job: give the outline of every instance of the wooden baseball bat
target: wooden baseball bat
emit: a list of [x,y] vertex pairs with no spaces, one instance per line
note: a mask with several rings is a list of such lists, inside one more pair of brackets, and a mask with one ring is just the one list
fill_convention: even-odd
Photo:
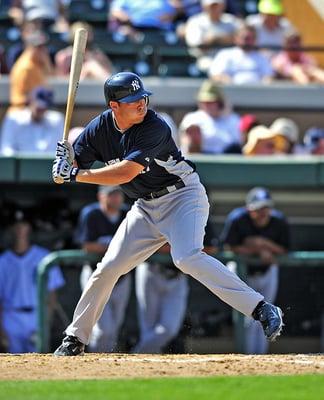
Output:
[[76,93],[78,88],[79,84],[80,75],[87,41],[87,30],[83,29],[78,29],[75,34],[74,38],[70,72],[69,79],[68,93],[64,125],[63,136],[63,141],[67,141],[69,133],[71,120],[74,107]]

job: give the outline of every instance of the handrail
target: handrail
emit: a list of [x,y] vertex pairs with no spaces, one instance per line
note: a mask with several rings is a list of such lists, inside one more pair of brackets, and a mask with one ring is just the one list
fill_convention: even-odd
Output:
[[[37,278],[38,302],[37,310],[38,316],[38,331],[37,350],[41,353],[45,353],[49,351],[49,341],[50,337],[47,301],[47,279],[49,268],[54,265],[58,264],[62,267],[72,264],[82,264],[86,262],[96,262],[100,259],[98,255],[80,250],[60,250],[49,254],[42,259],[38,266]],[[277,258],[277,262],[280,266],[299,267],[324,267],[324,251],[315,251],[311,252],[303,251],[298,251],[286,254]],[[246,265],[259,263],[258,258],[252,257],[240,257],[230,252],[220,252],[215,254],[216,258],[225,263],[231,261],[235,261],[237,265],[237,274],[244,279],[246,272]],[[235,328],[235,338],[237,351],[242,352],[244,347],[244,338],[243,315],[234,309],[233,317]],[[155,254],[150,260],[162,263],[169,263],[171,259],[170,255],[166,254]]]

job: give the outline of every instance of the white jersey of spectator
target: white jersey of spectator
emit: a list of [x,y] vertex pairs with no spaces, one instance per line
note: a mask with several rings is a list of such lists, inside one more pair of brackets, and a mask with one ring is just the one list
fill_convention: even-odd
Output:
[[226,152],[226,149],[232,145],[241,143],[241,137],[239,127],[239,116],[235,113],[231,113],[225,114],[217,118],[213,118],[203,110],[197,110],[184,116],[184,117],[180,125],[196,125],[200,127],[202,135],[202,152],[205,153],[220,154]]
[[288,31],[292,30],[293,26],[288,19],[284,17],[280,17],[278,21],[278,25],[276,29],[270,30],[267,29],[263,22],[264,16],[261,14],[251,15],[246,17],[246,23],[251,26],[255,28],[257,35],[257,45],[262,47],[263,46],[270,46],[281,47],[284,42],[284,38]]
[[[240,25],[240,20],[236,17],[230,14],[223,13],[217,23],[216,23],[211,20],[206,12],[201,12],[200,14],[194,15],[187,20],[185,32],[185,41],[189,47],[196,48],[204,44],[207,37],[219,37],[220,44],[222,37],[235,34]],[[196,49],[191,53],[198,58],[198,67],[202,70],[208,70],[211,61],[216,54],[218,50],[214,45],[212,48],[204,50],[200,49]]]
[[210,77],[217,75],[226,75],[230,77],[232,82],[236,84],[255,83],[261,82],[265,78],[274,76],[271,64],[268,58],[259,52],[257,51],[245,51],[238,47],[232,47],[234,48],[224,49],[218,52],[211,65],[209,72]]
[[56,148],[57,141],[61,140],[64,124],[64,118],[63,114],[57,111],[51,110],[46,111],[42,120],[38,122],[32,120],[31,111],[28,107],[22,110],[15,110],[6,115],[3,121],[1,135],[1,153],[6,156],[11,156],[23,152],[42,153],[54,153]]
[[[8,340],[8,351],[11,353],[19,353],[32,352],[36,351],[35,343],[37,328],[37,267],[39,263],[49,252],[47,249],[33,244],[27,252],[22,255],[18,255],[11,250],[5,251],[0,257],[0,303],[2,310],[2,325],[6,336]],[[47,287],[48,291],[53,291],[63,286],[65,282],[59,267],[53,266],[49,271]]]

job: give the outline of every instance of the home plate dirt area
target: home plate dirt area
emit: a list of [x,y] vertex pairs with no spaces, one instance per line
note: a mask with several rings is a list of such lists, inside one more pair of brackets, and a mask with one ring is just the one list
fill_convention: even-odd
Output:
[[56,357],[51,354],[34,354],[19,355],[0,354],[0,380],[35,380],[68,379],[102,379],[135,378],[193,376],[200,377],[204,376],[245,375],[285,375],[308,374],[324,374],[324,355],[315,354],[273,355],[258,356],[252,355],[228,354],[197,355],[193,354],[182,355],[140,355],[118,354],[97,354],[89,353],[83,356],[73,357]]

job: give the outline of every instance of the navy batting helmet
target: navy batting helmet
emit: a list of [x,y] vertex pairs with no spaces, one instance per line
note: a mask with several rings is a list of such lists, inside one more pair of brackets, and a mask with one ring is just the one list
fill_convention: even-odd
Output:
[[128,72],[120,72],[113,75],[107,79],[104,85],[104,93],[107,106],[110,101],[115,101],[123,103],[129,103],[137,101],[142,98],[149,97],[152,93],[144,89],[143,83],[139,76],[134,73]]

